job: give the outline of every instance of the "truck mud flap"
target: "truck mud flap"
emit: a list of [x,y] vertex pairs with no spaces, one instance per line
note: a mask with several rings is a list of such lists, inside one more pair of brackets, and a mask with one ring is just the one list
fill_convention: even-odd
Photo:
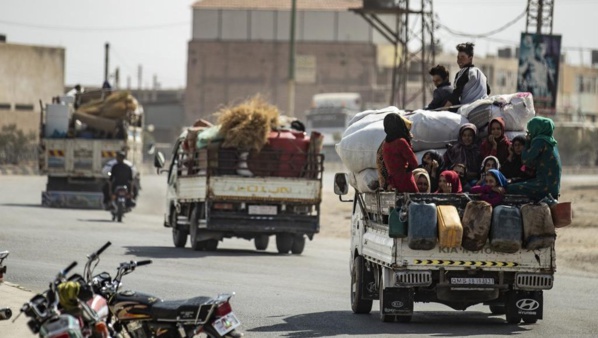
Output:
[[361,286],[362,287],[361,294],[363,299],[377,300],[379,297],[379,291],[376,284],[375,276],[373,268],[367,268],[368,262],[362,270],[362,275],[361,277],[363,282]]
[[411,288],[386,288],[383,292],[383,308],[384,314],[389,315],[400,315],[404,316],[413,314],[414,304],[414,290]]
[[505,309],[507,314],[507,318],[516,318],[518,317],[522,319],[526,322],[532,322],[536,319],[543,319],[543,295],[542,291],[508,291],[505,296]]

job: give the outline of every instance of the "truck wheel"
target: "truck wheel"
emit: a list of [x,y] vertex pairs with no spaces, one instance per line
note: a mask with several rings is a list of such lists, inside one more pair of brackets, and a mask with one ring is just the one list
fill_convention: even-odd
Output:
[[505,306],[503,305],[490,305],[489,307],[492,314],[498,315],[502,315],[506,313]]
[[267,249],[269,241],[269,236],[267,235],[259,235],[254,238],[254,243],[256,250],[262,251]]
[[380,276],[379,297],[379,316],[381,321],[384,322],[392,322],[394,321],[396,316],[392,315],[388,315],[384,314],[383,310],[384,304],[384,295],[383,297],[384,291],[384,287],[383,280],[382,276]]
[[198,218],[201,211],[199,211],[200,207],[195,207],[191,213],[190,226],[190,240],[192,249],[196,251],[202,251],[205,247],[205,241],[198,241],[198,231],[199,233],[198,224]]
[[291,249],[292,254],[297,254],[297,255],[302,253],[304,249],[306,240],[304,235],[302,234],[300,235],[294,236],[293,241],[293,243]]
[[216,251],[219,243],[220,242],[216,239],[211,239],[203,241],[204,243],[204,247],[206,251]]
[[187,231],[179,229],[173,228],[172,230],[173,242],[175,247],[180,248],[184,248],[186,244],[188,235]]
[[276,234],[276,243],[278,252],[282,254],[286,254],[290,251],[291,251],[293,244],[293,238],[291,234],[287,233]]
[[354,313],[359,314],[369,314],[371,311],[373,302],[372,300],[364,299],[362,297],[362,291],[364,287],[363,274],[365,268],[364,263],[363,257],[357,256],[354,261],[353,268],[351,272],[351,306]]

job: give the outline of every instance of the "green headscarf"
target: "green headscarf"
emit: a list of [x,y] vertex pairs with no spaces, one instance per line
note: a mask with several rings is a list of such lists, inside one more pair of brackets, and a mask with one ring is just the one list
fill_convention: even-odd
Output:
[[545,141],[553,147],[557,145],[557,141],[554,139],[553,134],[555,126],[552,120],[547,118],[541,117],[535,117],[527,122],[527,128],[530,138],[532,142],[536,139],[540,139]]

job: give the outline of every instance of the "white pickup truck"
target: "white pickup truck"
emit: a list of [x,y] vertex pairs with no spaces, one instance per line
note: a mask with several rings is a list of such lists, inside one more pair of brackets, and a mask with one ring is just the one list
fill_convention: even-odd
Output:
[[[380,302],[380,319],[385,322],[390,321],[409,322],[412,317],[415,302],[435,302],[444,304],[457,310],[464,310],[470,306],[481,303],[489,306],[492,314],[506,314],[507,323],[518,323],[522,320],[527,323],[533,323],[542,318],[543,308],[542,292],[552,288],[555,269],[555,246],[534,250],[522,249],[514,253],[495,252],[487,243],[480,251],[469,251],[462,248],[441,248],[437,245],[432,250],[413,250],[408,247],[407,238],[393,238],[389,236],[389,209],[403,206],[407,194],[391,192],[356,193],[354,197],[351,230],[351,305],[354,313],[370,313],[374,299]],[[461,211],[471,199],[477,197],[463,194],[408,194],[412,202],[434,203],[438,205],[454,205]],[[348,174],[339,173],[335,177],[334,190],[339,197],[348,193]],[[530,202],[525,196],[506,195],[503,204],[518,206]]]
[[[172,159],[167,170],[168,174],[165,218],[164,226],[172,228],[172,234],[175,247],[185,247],[189,235],[191,247],[195,250],[216,250],[219,242],[224,238],[237,237],[249,240],[253,239],[256,250],[267,250],[270,235],[275,235],[278,253],[301,254],[304,249],[306,236],[310,241],[320,228],[320,210],[323,164],[323,154],[285,154],[287,161],[279,160],[281,154],[270,156],[268,150],[262,150],[259,154],[259,159],[253,160],[250,154],[247,162],[257,164],[259,171],[249,166],[253,171],[252,176],[247,176],[248,169],[239,169],[239,152],[233,148],[221,148],[215,145],[200,149],[192,154],[184,150],[184,138],[179,138],[173,148]],[[298,163],[291,156],[303,156],[299,162],[312,163],[305,168],[294,167],[292,163]],[[163,154],[158,153],[155,164],[160,170],[164,165]],[[281,166],[294,172],[287,175],[279,170]]]

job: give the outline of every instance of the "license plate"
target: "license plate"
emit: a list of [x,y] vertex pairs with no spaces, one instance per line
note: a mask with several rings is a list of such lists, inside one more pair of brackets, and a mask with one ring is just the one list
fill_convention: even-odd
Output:
[[493,285],[494,283],[494,279],[492,278],[451,278],[451,284],[468,285]]
[[236,328],[241,324],[232,311],[226,315],[220,318],[213,322],[213,327],[215,328],[219,335],[223,336],[224,335]]
[[277,206],[257,205],[249,205],[248,208],[248,214],[253,215],[277,215]]

